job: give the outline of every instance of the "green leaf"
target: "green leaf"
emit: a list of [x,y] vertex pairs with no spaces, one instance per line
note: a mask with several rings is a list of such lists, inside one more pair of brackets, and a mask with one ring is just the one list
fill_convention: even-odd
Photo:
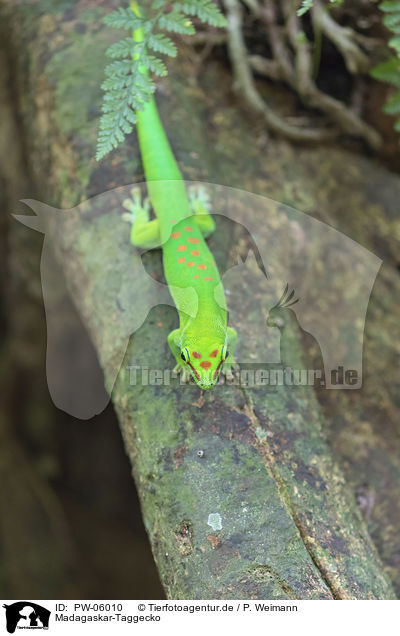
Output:
[[165,65],[163,61],[156,57],[151,55],[147,55],[145,64],[147,68],[152,72],[159,76],[163,76],[167,75],[167,70]]
[[121,58],[132,57],[136,43],[131,36],[115,43],[108,48],[106,52],[107,57],[114,58],[114,59]]
[[394,130],[397,132],[400,132],[400,118],[395,122],[394,126]]
[[224,27],[227,23],[225,16],[221,12],[213,0],[188,0],[182,3],[179,2],[174,4],[174,9],[181,11],[188,15],[197,16],[202,21],[216,27]]
[[158,52],[168,56],[175,57],[177,54],[177,50],[175,45],[170,38],[162,34],[155,34],[151,33],[148,38],[147,44],[154,52]]
[[195,30],[191,21],[185,15],[174,9],[170,12],[159,17],[158,23],[161,29],[164,29],[171,32],[188,35],[194,34]]
[[300,17],[306,13],[311,9],[313,4],[313,0],[303,0],[302,3],[301,7],[297,10],[297,15]]
[[400,10],[400,1],[398,0],[387,0],[389,1],[381,2],[379,5],[379,9],[384,12],[399,12]]
[[388,83],[400,88],[400,60],[394,57],[393,57],[373,68],[370,73],[373,78],[378,80],[384,82]]
[[295,39],[296,43],[297,43],[300,45],[304,45],[308,43],[308,40],[306,35],[304,31],[300,31],[296,34]]
[[400,33],[400,11],[399,13],[389,14],[384,15],[383,19],[383,23],[388,29],[397,34]]
[[399,57],[400,55],[400,38],[398,35],[397,37],[391,38],[388,43],[388,44],[390,47],[395,49]]
[[105,72],[107,76],[112,78],[125,76],[128,75],[131,70],[132,64],[131,60],[121,60],[115,61],[107,65]]
[[389,98],[384,107],[384,112],[390,115],[395,115],[400,114],[400,90],[393,95]]
[[103,22],[109,26],[116,28],[129,30],[133,30],[138,28],[143,24],[143,19],[139,17],[129,8],[120,8],[105,16]]

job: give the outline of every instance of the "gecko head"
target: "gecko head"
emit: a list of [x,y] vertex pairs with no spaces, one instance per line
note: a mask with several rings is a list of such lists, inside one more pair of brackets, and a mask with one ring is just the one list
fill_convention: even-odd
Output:
[[229,354],[226,344],[212,344],[199,342],[195,345],[188,345],[183,347],[181,351],[181,358],[185,367],[189,370],[198,386],[202,389],[209,389],[216,384],[223,364]]

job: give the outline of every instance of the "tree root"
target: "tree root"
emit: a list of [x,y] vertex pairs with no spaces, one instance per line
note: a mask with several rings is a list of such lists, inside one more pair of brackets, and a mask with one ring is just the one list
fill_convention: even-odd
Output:
[[[333,138],[342,132],[362,138],[372,149],[378,149],[382,143],[379,134],[360,117],[361,105],[353,103],[350,107],[339,100],[323,92],[317,87],[313,78],[313,60],[310,45],[303,31],[301,21],[296,12],[297,4],[290,0],[285,0],[279,5],[284,21],[283,27],[279,23],[277,4],[274,0],[263,0],[262,5],[252,0],[250,9],[252,14],[265,25],[272,54],[272,58],[249,54],[244,38],[242,12],[239,0],[224,0],[228,23],[227,30],[228,51],[233,69],[235,88],[244,98],[251,108],[263,116],[269,129],[282,135],[293,141],[318,142]],[[273,111],[260,94],[255,84],[253,72],[266,76],[274,81],[283,81],[299,95],[305,105],[318,109],[328,116],[329,126],[322,128],[305,128],[291,123]],[[366,72],[370,65],[368,56],[361,48],[361,44],[366,48],[374,43],[349,28],[340,26],[325,9],[319,0],[314,0],[312,19],[315,31],[321,32],[332,41],[343,56],[347,69],[358,78],[360,74]]]
[[251,108],[263,116],[269,129],[274,132],[278,133],[293,141],[320,142],[334,137],[338,132],[331,129],[302,128],[288,122],[273,111],[264,100],[256,88],[249,61],[247,49],[244,40],[242,29],[242,19],[240,6],[237,0],[224,0],[228,23],[227,29],[228,35],[228,49],[233,69],[236,90],[242,94]]

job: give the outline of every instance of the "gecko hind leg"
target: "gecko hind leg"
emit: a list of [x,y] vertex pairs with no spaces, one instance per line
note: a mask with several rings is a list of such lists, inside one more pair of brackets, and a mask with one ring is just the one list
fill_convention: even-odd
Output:
[[211,205],[210,204],[210,198],[206,189],[202,186],[191,186],[188,190],[190,205],[196,224],[206,239],[215,229],[215,224],[214,220],[210,214]]
[[131,190],[131,198],[125,199],[122,205],[128,212],[123,214],[123,219],[132,224],[130,240],[134,246],[147,249],[152,249],[161,246],[159,223],[158,219],[150,220],[150,201],[146,198],[142,203],[140,188],[136,187]]

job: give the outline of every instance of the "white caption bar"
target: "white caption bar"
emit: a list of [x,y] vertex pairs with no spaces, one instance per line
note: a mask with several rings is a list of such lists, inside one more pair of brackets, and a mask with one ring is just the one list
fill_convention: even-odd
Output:
[[392,630],[398,623],[400,601],[245,601],[241,600],[173,601],[146,600],[140,601],[111,601],[50,600],[20,601],[6,600],[1,602],[0,634],[28,635],[34,630],[37,636],[42,632],[47,635],[54,634],[84,634],[88,636],[100,634],[129,634],[133,631],[150,635],[199,633],[216,635],[234,630],[234,634],[248,630],[265,630],[272,634],[290,633],[299,636],[324,636],[355,633],[360,633],[366,636]]

